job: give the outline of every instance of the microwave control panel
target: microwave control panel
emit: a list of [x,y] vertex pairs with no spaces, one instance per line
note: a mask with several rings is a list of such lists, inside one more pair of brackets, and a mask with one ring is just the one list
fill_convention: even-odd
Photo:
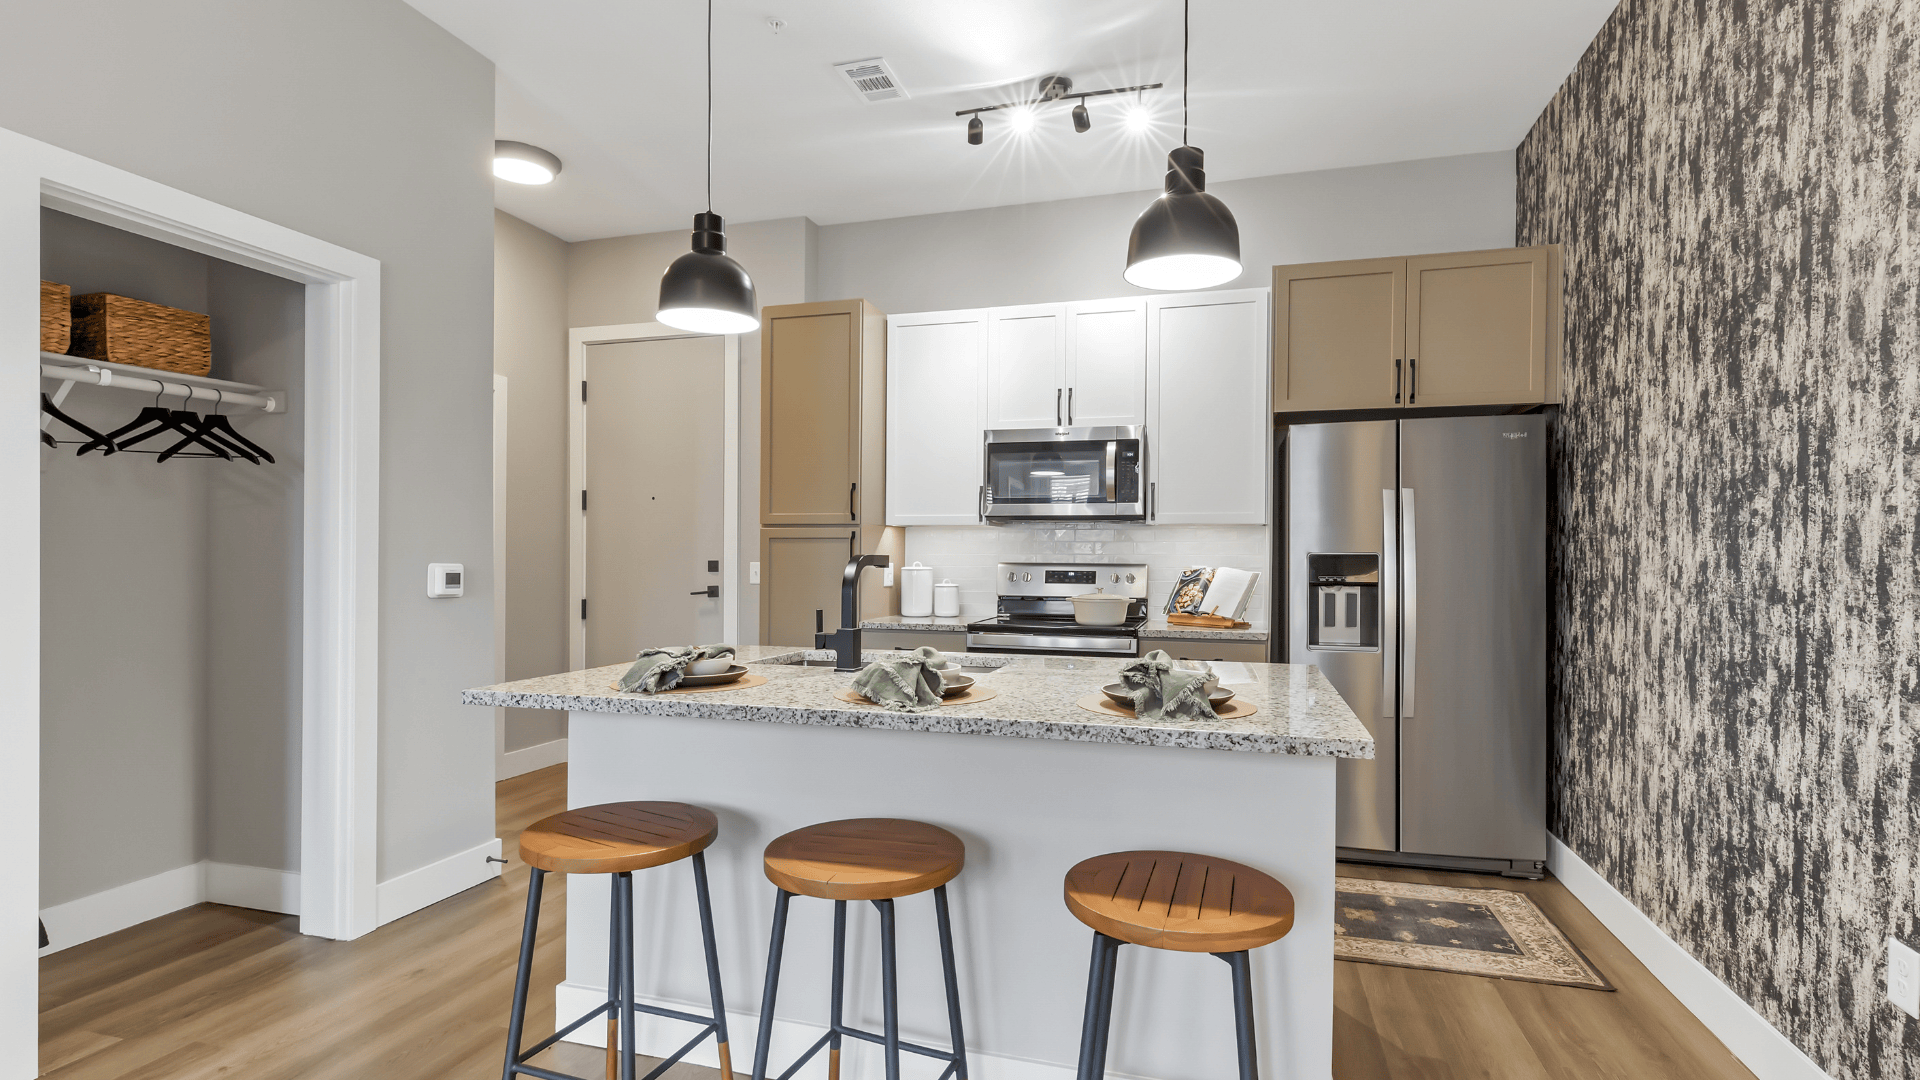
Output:
[[1140,442],[1134,440],[1124,440],[1117,445],[1115,460],[1115,501],[1120,504],[1138,504],[1141,500]]

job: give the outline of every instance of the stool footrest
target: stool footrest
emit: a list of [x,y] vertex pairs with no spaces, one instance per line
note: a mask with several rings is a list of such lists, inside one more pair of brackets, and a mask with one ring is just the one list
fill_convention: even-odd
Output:
[[[951,1062],[955,1060],[957,1055],[951,1051],[943,1051],[902,1040],[898,1044],[902,1050],[937,1059]],[[877,1034],[848,1027],[842,1027],[836,1030],[841,1034],[879,1045],[885,1045],[885,1038]]]
[[[578,1077],[537,1068],[526,1063],[593,1019],[612,1013],[620,1007],[617,1001],[609,999],[520,1055],[511,1068],[514,1073],[521,1073],[545,1080],[584,1080]],[[642,1079],[656,1080],[703,1040],[718,1032],[718,1022],[712,1017],[686,1013],[636,1002],[633,1006],[634,1011],[701,1025],[701,1030],[695,1036]]]

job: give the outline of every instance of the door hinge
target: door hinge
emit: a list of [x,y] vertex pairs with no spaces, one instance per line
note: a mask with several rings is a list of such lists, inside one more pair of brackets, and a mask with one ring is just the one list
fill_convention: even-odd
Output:
[[580,508],[582,513],[587,512],[588,504],[588,495],[586,489],[581,489],[581,504]]
[[580,602],[580,617],[583,621],[587,619],[587,598],[582,598]]
[[587,383],[584,379],[581,383],[581,402],[584,403],[588,400],[588,394]]

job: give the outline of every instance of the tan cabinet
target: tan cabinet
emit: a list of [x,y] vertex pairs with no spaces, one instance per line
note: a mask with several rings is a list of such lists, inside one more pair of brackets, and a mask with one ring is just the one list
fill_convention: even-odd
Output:
[[[761,609],[760,641],[767,645],[813,647],[816,625],[830,631],[840,627],[844,568],[856,552],[890,554],[898,567],[902,557],[901,530],[848,525],[832,527],[777,527],[760,529]],[[881,569],[866,569],[860,581],[860,620],[892,613],[894,589],[884,588]]]
[[1274,410],[1279,412],[1542,403],[1559,401],[1559,252],[1556,246],[1539,247],[1274,267]]
[[764,307],[762,314],[761,525],[880,524],[884,519],[885,398],[884,316],[863,300]]

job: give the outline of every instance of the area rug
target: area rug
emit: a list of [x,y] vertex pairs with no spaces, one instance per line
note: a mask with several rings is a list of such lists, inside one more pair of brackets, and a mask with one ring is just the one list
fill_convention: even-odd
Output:
[[1614,989],[1524,893],[1505,889],[1462,889],[1392,881],[1336,877],[1336,959],[1609,991]]

